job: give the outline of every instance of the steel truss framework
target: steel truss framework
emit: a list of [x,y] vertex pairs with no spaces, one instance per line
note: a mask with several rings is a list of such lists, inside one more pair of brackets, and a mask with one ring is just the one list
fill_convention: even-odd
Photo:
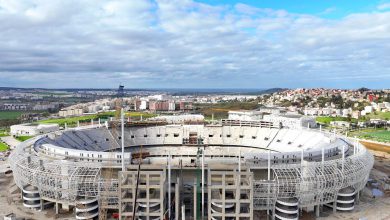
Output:
[[301,164],[295,164],[273,165],[271,168],[274,178],[269,181],[264,181],[254,180],[254,210],[260,210],[271,209],[275,206],[276,199],[283,198],[298,198],[300,207],[304,207],[329,203],[335,201],[339,190],[351,186],[357,191],[363,189],[367,181],[369,174],[374,162],[374,158],[365,147],[359,144],[356,148],[356,153],[344,159],[343,158],[319,162],[305,162]]
[[45,157],[41,157],[30,152],[31,148],[28,147],[38,138],[34,138],[34,139],[21,143],[11,155],[9,159],[11,168],[13,171],[16,184],[21,188],[24,186],[29,185],[37,186],[41,197],[46,200],[55,202],[59,201],[64,204],[75,205],[78,198],[83,197],[94,197],[98,196],[100,178],[101,167],[95,165],[91,163],[84,163],[61,160],[52,160]]
[[[275,206],[276,199],[283,198],[298,198],[300,207],[303,207],[324,204],[335,201],[338,191],[346,187],[351,186],[357,191],[361,190],[364,186],[367,180],[374,161],[373,157],[361,144],[356,144],[353,155],[350,155],[344,158],[333,159],[322,162],[309,162],[305,161],[301,163],[289,164],[272,164],[270,169],[272,172],[272,179],[268,180],[253,180],[253,204],[254,210],[271,209]],[[103,169],[100,164],[85,161],[61,160],[50,158],[46,156],[42,156],[34,152],[32,146],[41,137],[38,137],[22,143],[14,150],[9,159],[11,167],[13,171],[16,184],[21,188],[27,185],[32,185],[38,187],[40,196],[45,200],[71,205],[76,205],[78,198],[102,197],[107,196],[101,193],[107,191],[101,187],[109,186],[109,199],[117,203],[118,197],[118,179],[105,180],[101,178]]]

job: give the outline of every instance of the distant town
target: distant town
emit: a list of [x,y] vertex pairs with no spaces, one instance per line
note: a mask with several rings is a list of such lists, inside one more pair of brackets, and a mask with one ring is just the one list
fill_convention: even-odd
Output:
[[316,117],[319,124],[345,128],[364,127],[374,124],[380,126],[386,126],[390,119],[390,90],[372,90],[365,88],[353,90],[315,88],[311,89],[274,89],[249,93],[206,91],[200,93],[192,92],[181,93],[168,91],[138,90],[127,90],[122,87],[120,91],[116,89],[106,90],[58,90],[5,88],[0,90],[0,126],[4,128],[16,123],[39,121],[45,119],[74,117],[115,111],[115,99],[118,95],[122,97],[126,111],[146,112],[156,114],[177,114],[183,112],[194,114],[201,113],[207,118],[219,119],[226,117],[229,110],[257,110],[261,108],[273,108],[284,114],[293,115],[302,115]]

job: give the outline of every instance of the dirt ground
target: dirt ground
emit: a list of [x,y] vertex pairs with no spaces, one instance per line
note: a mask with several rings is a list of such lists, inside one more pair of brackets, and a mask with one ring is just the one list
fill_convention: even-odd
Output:
[[15,194],[12,196],[10,195],[8,190],[13,184],[13,176],[9,177],[1,176],[0,179],[0,219],[3,219],[5,215],[12,213],[16,214],[17,220],[23,220],[32,219],[36,220],[53,219],[60,219],[65,220],[70,219],[68,220],[74,219],[74,214],[70,213],[60,215],[56,215],[53,208],[43,211],[28,209],[23,206],[22,201],[20,194]]
[[[323,214],[329,213],[329,217],[318,218],[324,220],[334,220],[349,219],[353,220],[357,219],[366,220],[390,220],[390,191],[386,192],[383,197],[379,198],[372,198],[370,194],[368,189],[364,189],[360,201],[358,205],[355,205],[355,209],[351,212],[338,212],[334,213],[330,210]],[[385,178],[389,179],[390,175],[390,159],[375,157],[375,161],[374,166],[370,174],[370,178],[376,180]]]

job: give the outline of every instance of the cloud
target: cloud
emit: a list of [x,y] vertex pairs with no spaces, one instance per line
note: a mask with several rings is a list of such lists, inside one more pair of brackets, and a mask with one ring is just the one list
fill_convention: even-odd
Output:
[[338,9],[335,7],[329,7],[331,8],[326,8],[325,10],[320,13],[320,15],[325,15],[330,14],[336,11]]
[[383,3],[385,4],[378,5],[377,9],[380,10],[389,10],[390,8],[390,3]]
[[[313,79],[313,85],[331,84],[336,78],[352,87],[368,80],[364,75],[371,75],[373,80],[390,73],[390,59],[390,12],[378,11],[351,14],[339,20],[330,20],[315,15],[290,13],[289,11],[255,7],[239,3],[234,5],[220,5],[214,6],[189,0],[139,0],[135,1],[77,0],[18,0],[10,1],[0,0],[0,86],[16,85],[21,86],[100,87],[113,87],[122,82],[128,87],[256,87],[261,88],[278,86],[285,87],[296,87],[302,85],[302,79]],[[314,79],[325,79],[320,81]]]

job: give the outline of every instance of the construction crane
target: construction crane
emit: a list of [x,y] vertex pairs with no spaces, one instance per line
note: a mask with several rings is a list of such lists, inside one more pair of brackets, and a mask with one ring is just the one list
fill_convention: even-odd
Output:
[[[124,115],[123,108],[123,87],[125,86],[120,85],[118,91],[117,96],[115,100],[115,119],[111,123],[111,134],[114,139],[114,143],[116,143],[116,146],[110,144],[109,153],[109,158],[111,158],[107,161],[106,168],[102,172],[102,178],[104,182],[102,187],[100,187],[102,190],[100,194],[99,204],[100,208],[99,211],[99,220],[107,220],[107,211],[110,205],[110,200],[111,194],[110,190],[113,186],[112,187],[113,182],[112,182],[114,170],[113,171],[114,160],[113,162],[114,153],[116,148],[121,148],[124,143],[123,128],[123,113]],[[118,136],[117,130],[120,118],[122,125],[122,135]],[[119,136],[121,140],[121,144],[118,143]],[[121,158],[123,164],[124,158]]]

